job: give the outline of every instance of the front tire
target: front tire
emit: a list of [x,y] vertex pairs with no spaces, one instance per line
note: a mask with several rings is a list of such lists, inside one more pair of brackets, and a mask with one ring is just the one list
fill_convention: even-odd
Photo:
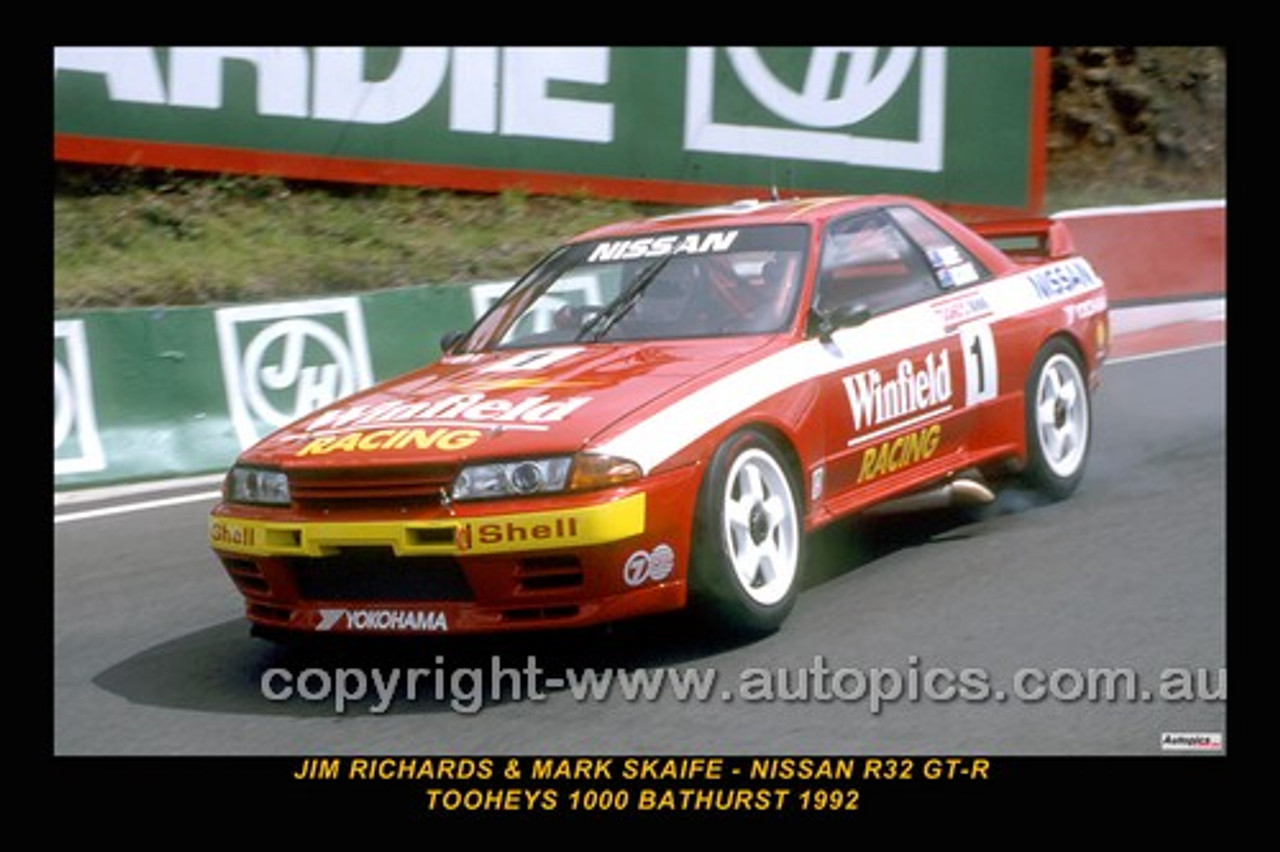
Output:
[[1039,352],[1029,375],[1025,394],[1028,463],[1024,478],[1031,487],[1055,500],[1065,498],[1075,491],[1083,477],[1092,439],[1092,418],[1090,392],[1075,351],[1062,340],[1053,340]]
[[751,634],[774,633],[788,617],[797,596],[803,545],[803,530],[796,482],[777,445],[763,434],[749,430],[734,435],[716,451],[699,494],[692,559],[694,608],[729,631]]

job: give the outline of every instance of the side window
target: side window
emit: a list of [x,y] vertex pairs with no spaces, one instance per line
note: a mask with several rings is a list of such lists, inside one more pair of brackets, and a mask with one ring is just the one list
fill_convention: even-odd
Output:
[[932,272],[942,289],[952,289],[988,279],[991,273],[960,244],[944,231],[917,211],[907,207],[895,207],[888,211],[894,219],[924,252]]
[[884,209],[860,214],[832,223],[824,239],[817,300],[820,309],[829,310],[840,305],[863,304],[876,315],[938,295],[940,290],[923,252],[909,240],[895,220]]

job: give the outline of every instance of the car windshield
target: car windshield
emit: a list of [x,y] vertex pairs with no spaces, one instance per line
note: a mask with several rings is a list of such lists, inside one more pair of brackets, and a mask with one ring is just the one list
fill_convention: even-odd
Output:
[[456,351],[479,351],[492,348],[518,348],[572,342],[631,341],[774,333],[787,327],[795,311],[805,259],[808,230],[802,224],[684,231],[575,243],[559,248],[515,284],[491,306]]

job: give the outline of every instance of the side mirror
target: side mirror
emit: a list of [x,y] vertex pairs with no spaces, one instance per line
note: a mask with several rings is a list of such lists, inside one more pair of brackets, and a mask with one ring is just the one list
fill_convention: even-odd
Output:
[[440,339],[439,344],[443,354],[449,354],[453,349],[467,334],[463,331],[455,329],[445,332]]
[[828,311],[823,311],[817,308],[811,309],[811,321],[810,326],[822,340],[829,342],[831,336],[837,329],[860,326],[872,317],[871,309],[863,302],[839,304]]

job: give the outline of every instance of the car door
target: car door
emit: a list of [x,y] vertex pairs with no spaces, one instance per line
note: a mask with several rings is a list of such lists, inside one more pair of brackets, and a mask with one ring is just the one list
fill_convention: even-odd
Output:
[[964,285],[943,286],[948,268],[968,285],[982,279],[984,271],[959,269],[954,256],[924,248],[889,210],[876,210],[832,223],[824,237],[815,305],[825,316],[858,316],[862,321],[818,335],[825,362],[821,387],[825,422],[826,458],[819,480],[826,509],[839,514],[947,472],[965,452],[969,406],[992,389],[989,360],[992,344],[989,328],[979,323],[951,323],[945,307]]

